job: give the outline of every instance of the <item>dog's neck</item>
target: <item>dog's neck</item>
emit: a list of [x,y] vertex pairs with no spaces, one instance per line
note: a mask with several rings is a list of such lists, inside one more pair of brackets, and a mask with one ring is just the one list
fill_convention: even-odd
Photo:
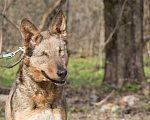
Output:
[[[20,82],[20,88],[24,87],[26,91],[25,93],[35,102],[38,107],[42,106],[45,105],[43,106],[48,106],[55,107],[56,103],[57,105],[61,104],[62,101],[64,96],[63,97],[62,91],[63,93],[63,86],[58,86],[51,82],[52,81],[35,82],[33,77],[32,76],[29,72],[28,67],[22,63],[20,65],[19,73],[17,78],[17,82]],[[52,106],[53,105],[55,106]]]

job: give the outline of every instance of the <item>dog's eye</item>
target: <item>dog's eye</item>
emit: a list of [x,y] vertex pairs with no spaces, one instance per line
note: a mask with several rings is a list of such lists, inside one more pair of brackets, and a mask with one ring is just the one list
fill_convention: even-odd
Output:
[[48,56],[48,54],[44,51],[43,50],[42,55]]
[[64,41],[66,45],[68,45],[68,41],[65,39]]
[[62,51],[60,47],[58,47],[56,48],[59,53],[60,54],[61,54],[61,50]]
[[61,50],[62,51],[60,47],[59,52],[59,54],[61,54]]

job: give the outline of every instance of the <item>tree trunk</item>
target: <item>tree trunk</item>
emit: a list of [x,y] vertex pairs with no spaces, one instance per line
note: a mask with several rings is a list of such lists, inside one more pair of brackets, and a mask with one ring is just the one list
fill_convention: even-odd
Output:
[[[105,72],[104,81],[112,81],[116,83],[117,87],[122,87],[125,82],[140,84],[144,81],[145,81],[145,76],[143,68],[143,52],[142,54],[143,46],[143,0],[128,0],[126,5],[120,22],[120,26],[114,35],[113,35],[112,39],[108,45],[107,43],[106,50],[106,55]],[[118,19],[118,15],[125,0],[105,0],[105,15],[106,35],[107,38],[115,26],[115,24]]]
[[69,16],[69,12],[70,2],[69,0],[66,0],[66,6],[65,4],[66,11],[65,9],[66,15],[66,28],[67,34],[69,32],[68,29]]
[[99,12],[100,10],[99,17],[99,28],[98,26],[99,30],[99,51],[100,65],[100,70],[102,68],[103,62],[103,58],[104,54],[102,48],[103,44],[104,46],[105,38],[105,27],[104,12],[104,2],[101,0],[99,0],[100,8]]

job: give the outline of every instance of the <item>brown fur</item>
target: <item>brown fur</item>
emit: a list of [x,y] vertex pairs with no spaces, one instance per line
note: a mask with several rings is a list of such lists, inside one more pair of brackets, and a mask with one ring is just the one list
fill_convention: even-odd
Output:
[[63,94],[63,84],[58,84],[66,78],[62,78],[57,75],[57,71],[63,69],[67,69],[68,59],[68,55],[66,43],[66,34],[67,36],[66,29],[65,18],[61,10],[57,15],[53,21],[49,30],[40,33],[36,27],[32,23],[26,19],[23,19],[21,23],[21,32],[25,49],[24,57],[20,65],[19,72],[9,95],[6,105],[5,112],[6,120],[26,120],[30,119],[35,120],[41,116],[41,119],[49,120],[67,120],[67,114],[65,98]]

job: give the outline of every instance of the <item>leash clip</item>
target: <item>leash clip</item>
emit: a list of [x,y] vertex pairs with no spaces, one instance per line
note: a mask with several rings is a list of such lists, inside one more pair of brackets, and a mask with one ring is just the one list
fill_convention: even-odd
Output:
[[10,58],[16,55],[16,53],[20,51],[20,50],[24,52],[24,47],[19,47],[19,49],[13,52],[3,55],[0,56],[0,60],[2,58]]
[[20,50],[24,52],[24,47],[19,47],[19,49],[13,52],[10,53],[12,53],[12,57],[15,56],[16,53],[20,51]]

